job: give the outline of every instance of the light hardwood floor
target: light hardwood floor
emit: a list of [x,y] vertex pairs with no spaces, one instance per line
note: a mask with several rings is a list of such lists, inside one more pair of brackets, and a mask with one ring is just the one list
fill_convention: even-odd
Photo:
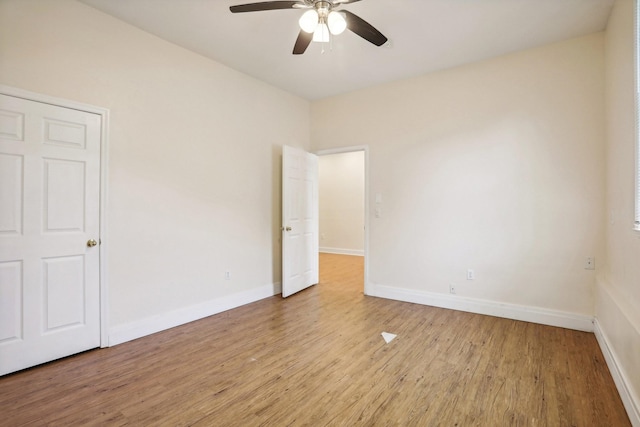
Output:
[[[38,425],[223,426],[352,426],[356,425],[379,426],[629,426],[629,421],[593,334],[363,296],[362,257],[321,254],[321,284],[284,300],[277,296],[112,348],[95,350],[0,378],[0,426]],[[384,331],[399,335],[387,345],[380,335]]]

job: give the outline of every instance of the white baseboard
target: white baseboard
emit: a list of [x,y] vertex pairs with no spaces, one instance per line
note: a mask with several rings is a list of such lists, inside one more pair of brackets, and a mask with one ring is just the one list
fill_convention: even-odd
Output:
[[281,293],[281,283],[276,283],[219,298],[176,310],[160,315],[154,316],[127,324],[113,327],[108,331],[108,346],[112,346],[139,338],[197,320],[272,296]]
[[589,332],[593,332],[593,317],[591,316],[527,306],[457,296],[403,288],[399,288],[381,285],[369,286],[368,295],[384,298],[468,312],[505,318]]
[[608,338],[600,326],[597,317],[594,322],[594,333],[601,349],[606,362],[615,384],[619,393],[624,406],[630,419],[632,426],[636,427],[640,427],[640,399],[634,395],[627,385],[629,382],[621,369],[614,352],[611,349]]
[[364,250],[346,249],[340,248],[320,247],[319,252],[323,253],[338,254],[345,255],[364,256]]

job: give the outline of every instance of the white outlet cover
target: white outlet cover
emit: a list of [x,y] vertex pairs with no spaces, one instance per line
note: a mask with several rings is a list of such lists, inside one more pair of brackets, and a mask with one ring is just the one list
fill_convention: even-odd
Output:
[[397,337],[397,335],[395,334],[390,333],[386,332],[382,332],[381,334],[383,338],[387,344]]

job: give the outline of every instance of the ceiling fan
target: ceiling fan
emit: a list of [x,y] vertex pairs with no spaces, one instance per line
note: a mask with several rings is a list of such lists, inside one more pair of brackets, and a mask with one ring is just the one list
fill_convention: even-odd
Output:
[[343,5],[354,3],[361,0],[299,0],[295,1],[269,1],[236,5],[230,7],[230,12],[235,13],[288,9],[307,9],[298,21],[301,29],[293,49],[293,55],[303,54],[312,41],[321,42],[328,42],[331,36],[340,34],[347,29],[377,46],[381,46],[389,40],[370,24],[358,16],[346,10],[341,10]]

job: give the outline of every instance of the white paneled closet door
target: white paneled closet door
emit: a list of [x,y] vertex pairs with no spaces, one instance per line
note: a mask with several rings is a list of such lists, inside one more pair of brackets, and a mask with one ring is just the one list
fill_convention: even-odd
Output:
[[99,216],[100,212],[100,155],[101,117],[95,114],[0,94],[0,376],[12,372],[100,346]]

